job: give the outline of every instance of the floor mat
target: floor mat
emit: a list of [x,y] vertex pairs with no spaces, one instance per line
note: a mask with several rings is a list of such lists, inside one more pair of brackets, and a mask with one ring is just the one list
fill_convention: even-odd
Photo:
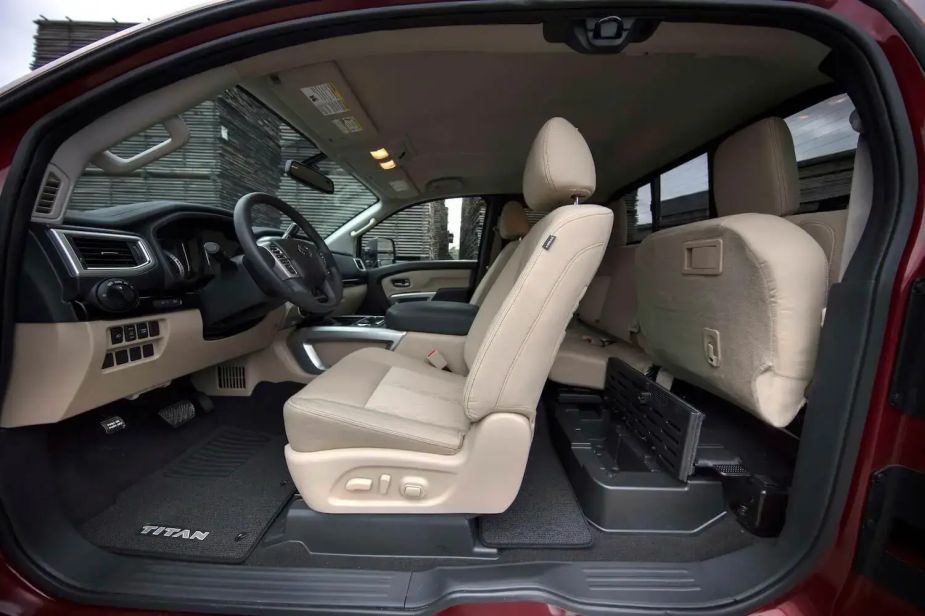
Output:
[[154,472],[121,493],[114,504],[82,525],[81,532],[93,543],[118,552],[187,560],[234,563],[245,559],[277,515],[295,492],[286,467],[283,450],[286,438],[275,434],[226,426],[215,430],[199,443],[160,470]]
[[512,505],[504,513],[479,517],[479,529],[482,542],[488,546],[502,548],[573,548],[591,546],[592,535],[564,469],[559,461],[549,437],[543,417],[537,417],[534,439],[521,487]]

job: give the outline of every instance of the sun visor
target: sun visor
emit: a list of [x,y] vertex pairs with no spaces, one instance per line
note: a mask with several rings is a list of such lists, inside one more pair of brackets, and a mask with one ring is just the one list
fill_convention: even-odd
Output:
[[301,115],[317,135],[326,142],[338,146],[346,146],[368,142],[378,137],[378,131],[334,62],[328,62],[290,71],[285,74],[285,80],[276,84],[277,93]]

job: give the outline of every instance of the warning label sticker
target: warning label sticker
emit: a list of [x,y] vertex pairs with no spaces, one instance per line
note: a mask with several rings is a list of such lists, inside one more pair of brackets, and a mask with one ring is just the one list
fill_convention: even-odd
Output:
[[331,120],[343,134],[351,134],[361,132],[363,129],[356,117],[352,116],[348,116],[343,118],[338,118]]
[[348,108],[342,96],[332,83],[327,82],[300,89],[304,94],[324,116],[328,116],[337,114],[347,112]]

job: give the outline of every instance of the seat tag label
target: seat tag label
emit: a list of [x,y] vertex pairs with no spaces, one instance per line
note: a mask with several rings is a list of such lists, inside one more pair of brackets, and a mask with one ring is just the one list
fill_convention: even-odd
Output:
[[544,250],[545,250],[549,251],[556,239],[556,235],[549,235],[545,240],[542,246]]

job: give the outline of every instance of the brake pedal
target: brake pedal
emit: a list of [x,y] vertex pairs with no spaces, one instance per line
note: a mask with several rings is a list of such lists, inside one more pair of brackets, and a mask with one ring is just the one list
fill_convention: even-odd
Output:
[[196,416],[196,409],[192,402],[187,400],[174,403],[167,406],[158,411],[158,415],[173,428],[177,428],[185,424],[191,420]]

